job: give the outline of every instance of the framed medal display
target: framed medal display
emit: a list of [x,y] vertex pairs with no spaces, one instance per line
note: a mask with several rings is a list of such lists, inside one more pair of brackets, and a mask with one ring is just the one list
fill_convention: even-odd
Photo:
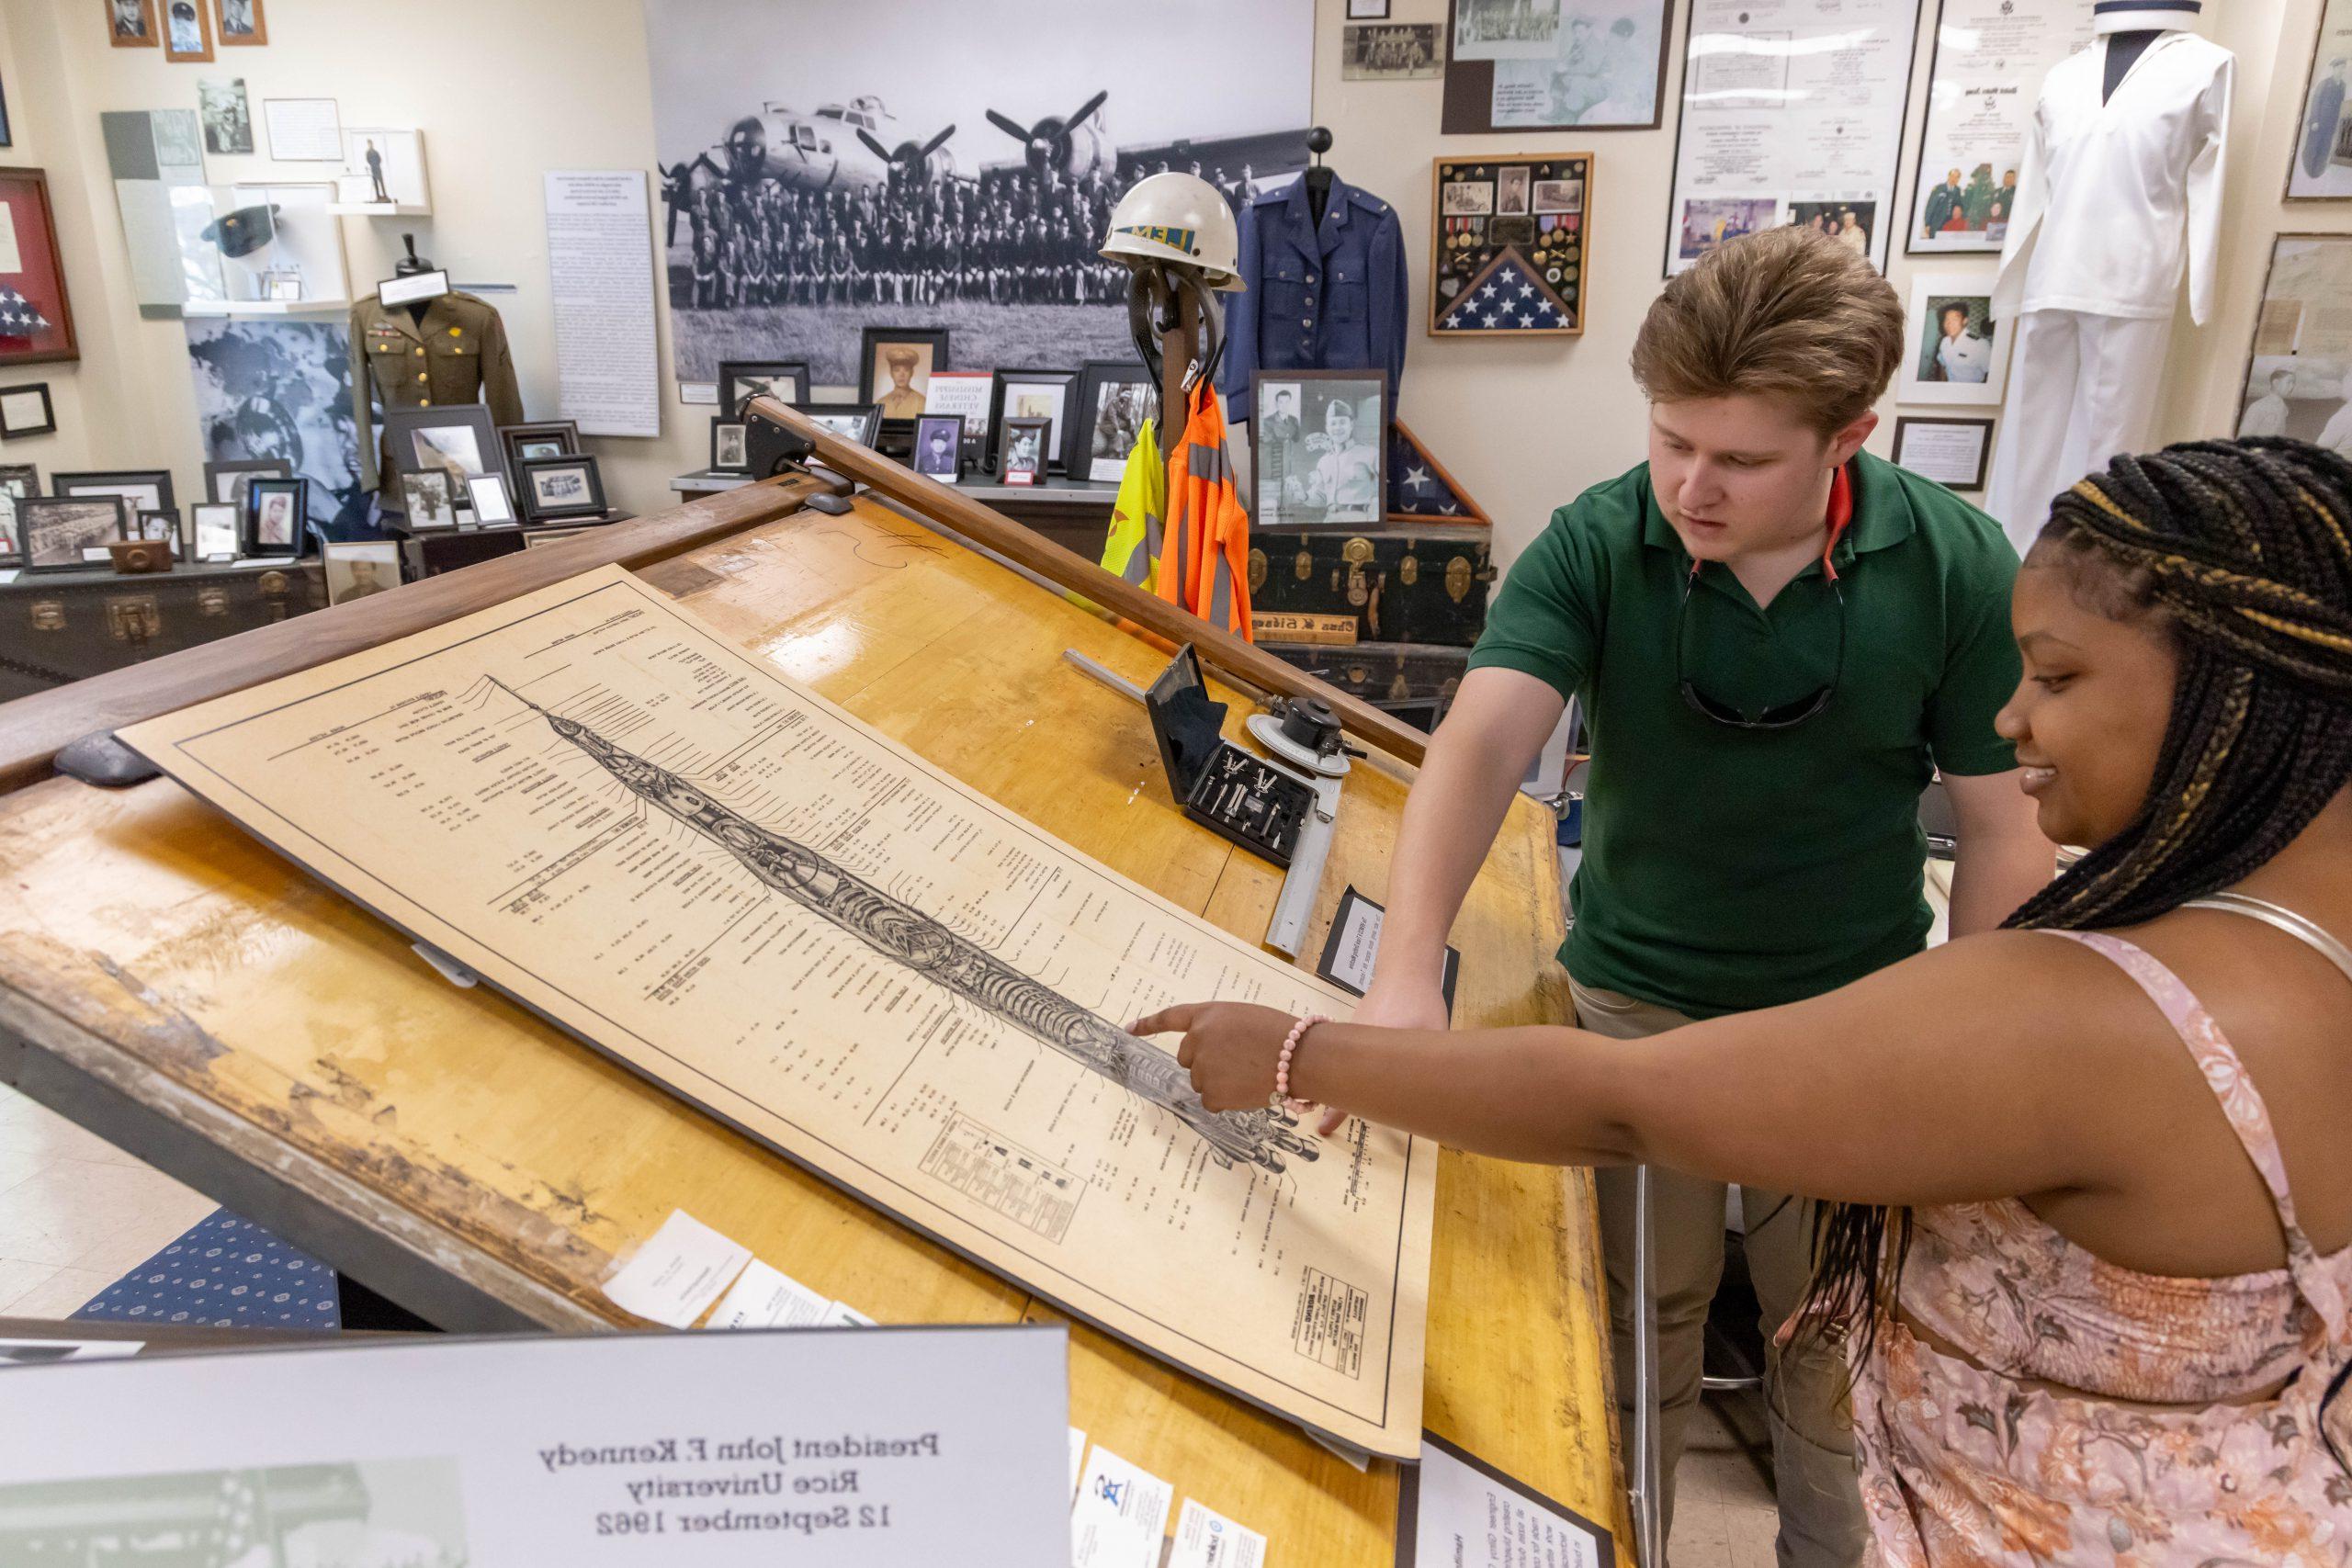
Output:
[[1430,336],[1577,335],[1585,329],[1582,311],[1594,158],[1589,152],[1560,152],[1476,158],[1440,158],[1433,163],[1433,243]]

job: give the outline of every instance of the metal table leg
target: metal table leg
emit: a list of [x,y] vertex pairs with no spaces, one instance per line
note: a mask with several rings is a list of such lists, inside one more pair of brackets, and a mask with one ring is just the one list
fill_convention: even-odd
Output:
[[1659,1437],[1660,1406],[1657,1366],[1657,1302],[1652,1278],[1653,1234],[1650,1167],[1637,1167],[1633,1289],[1638,1303],[1634,1364],[1634,1417],[1628,1483],[1637,1556],[1643,1568],[1657,1568],[1664,1561]]

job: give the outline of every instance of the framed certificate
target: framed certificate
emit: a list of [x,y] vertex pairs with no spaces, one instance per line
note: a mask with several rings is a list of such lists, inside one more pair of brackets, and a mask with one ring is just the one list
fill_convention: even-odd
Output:
[[1961,492],[1981,491],[1986,482],[1995,422],[1992,418],[1925,418],[1899,416],[1894,426],[1894,444],[1895,464]]

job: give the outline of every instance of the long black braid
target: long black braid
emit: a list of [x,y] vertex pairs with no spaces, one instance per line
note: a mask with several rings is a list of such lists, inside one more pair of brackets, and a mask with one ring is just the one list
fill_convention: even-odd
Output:
[[[2166,734],[2147,799],[2131,826],[2081,859],[2005,922],[2009,929],[2081,930],[2137,925],[2242,880],[2285,848],[2352,780],[2352,465],[2329,449],[2282,437],[2181,444],[2152,457],[2125,457],[2059,498],[2030,558],[2072,570],[2078,596],[2116,619],[2159,615],[2177,650],[2179,673]],[[1883,1312],[1893,1304],[1911,1237],[1908,1210],[1826,1204],[1816,1223],[1815,1271],[1804,1317],[1810,1329],[1850,1332],[1866,1355]],[[2330,1400],[2344,1387],[2348,1366],[2327,1392]]]

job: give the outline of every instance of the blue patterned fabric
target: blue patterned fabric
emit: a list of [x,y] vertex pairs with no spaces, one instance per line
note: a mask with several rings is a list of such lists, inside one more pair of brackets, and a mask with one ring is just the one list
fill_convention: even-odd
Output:
[[215,1212],[74,1312],[72,1319],[339,1332],[341,1314],[337,1276],[330,1267],[290,1247],[259,1226],[223,1209]]
[[1393,516],[1445,518],[1467,521],[1483,520],[1483,515],[1470,499],[1455,491],[1438,466],[1429,461],[1412,435],[1392,423],[1387,474],[1388,495],[1386,512]]

